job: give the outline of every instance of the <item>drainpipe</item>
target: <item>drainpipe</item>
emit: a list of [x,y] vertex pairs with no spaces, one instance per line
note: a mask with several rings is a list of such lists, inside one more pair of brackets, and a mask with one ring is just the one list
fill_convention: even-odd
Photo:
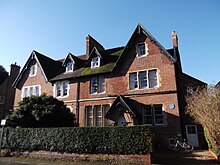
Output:
[[77,81],[77,88],[76,93],[77,91],[76,96],[76,121],[78,125],[79,123],[79,106],[80,92],[80,83],[78,79]]

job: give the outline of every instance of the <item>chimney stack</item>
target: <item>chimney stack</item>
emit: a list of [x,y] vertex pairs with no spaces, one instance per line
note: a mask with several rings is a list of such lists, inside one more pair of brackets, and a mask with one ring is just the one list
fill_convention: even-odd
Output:
[[171,33],[173,46],[174,47],[178,48],[178,39],[177,35],[175,31],[174,31]]
[[86,53],[87,59],[88,59],[91,52],[94,47],[95,47],[100,51],[101,51],[105,50],[103,46],[97,41],[92,37],[89,35],[87,35],[86,38]]

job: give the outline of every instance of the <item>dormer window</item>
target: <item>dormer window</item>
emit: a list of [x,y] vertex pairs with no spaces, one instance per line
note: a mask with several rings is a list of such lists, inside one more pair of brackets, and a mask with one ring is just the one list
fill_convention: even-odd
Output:
[[72,72],[73,70],[73,64],[74,66],[73,62],[68,62],[66,65],[66,72]]
[[29,76],[32,77],[36,76],[37,72],[37,65],[33,65],[30,67],[30,71]]
[[100,57],[93,57],[91,63],[91,68],[95,68],[100,67]]
[[148,53],[148,48],[146,44],[144,43],[138,43],[137,46],[137,56],[139,57],[146,56]]

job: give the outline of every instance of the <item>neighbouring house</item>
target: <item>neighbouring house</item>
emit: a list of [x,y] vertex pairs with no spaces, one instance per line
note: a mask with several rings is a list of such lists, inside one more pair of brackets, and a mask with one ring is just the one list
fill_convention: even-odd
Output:
[[55,60],[44,55],[34,50],[27,61],[13,85],[16,88],[15,109],[21,99],[25,97],[46,93],[64,101],[71,111],[76,114],[77,120],[81,127],[88,126],[107,126],[111,125],[122,126],[140,125],[145,124],[152,126],[155,134],[154,144],[156,149],[166,149],[172,146],[177,135],[181,135],[196,147],[205,147],[205,141],[202,127],[196,124],[185,113],[185,98],[196,86],[205,86],[207,85],[203,82],[184,73],[183,74],[178,46],[178,40],[176,32],[171,33],[173,45],[172,49],[166,49],[139,23],[125,46],[108,49],[104,48],[101,44],[89,35],[86,38],[86,53],[83,55],[76,55],[69,53],[63,60]]
[[10,73],[9,73],[6,71],[0,71],[0,120],[5,118],[13,109],[15,94],[16,89],[12,87],[12,85],[18,75],[20,71],[20,66],[16,65],[17,64],[12,64],[10,67]]

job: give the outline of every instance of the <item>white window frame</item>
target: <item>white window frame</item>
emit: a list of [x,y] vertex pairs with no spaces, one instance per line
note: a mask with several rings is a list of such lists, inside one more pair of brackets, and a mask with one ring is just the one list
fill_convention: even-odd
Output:
[[97,57],[93,57],[91,61],[91,68],[96,68],[100,67],[100,58],[98,55]]
[[[96,94],[105,93],[106,89],[105,77],[101,76],[99,77],[97,77],[91,78],[90,83],[90,94]],[[101,90],[103,86],[104,90],[103,91]],[[96,83],[94,83],[92,82],[96,81]],[[93,92],[94,87],[95,89]]]
[[[26,86],[22,88],[21,100],[22,99],[26,97],[36,96],[40,96],[41,94],[41,86],[39,85],[35,85],[31,86]],[[36,93],[37,91],[36,90],[38,86],[38,93]],[[32,90],[32,95],[31,92],[31,88]],[[26,94],[24,93],[27,92]]]
[[[151,115],[145,115],[144,112],[146,109],[146,107],[143,107],[142,110],[143,123],[146,123],[145,118],[147,116],[151,116],[151,121],[152,119],[151,123],[152,121],[151,125],[149,122],[147,125],[158,126],[163,126],[165,122],[164,119],[164,112],[165,110],[163,104],[153,104],[155,105],[150,105],[150,107]],[[162,110],[161,108],[162,112],[162,118],[163,122],[162,124],[156,123],[156,117],[160,115],[156,115],[155,112],[155,107],[157,106],[161,106]],[[148,106],[149,108],[149,105]]]
[[66,73],[73,72],[74,68],[74,62],[73,61],[69,61],[68,63],[67,61],[66,68]]
[[[109,124],[106,118],[105,117],[106,114],[110,107],[110,104],[104,104],[102,105],[96,105],[90,106],[92,105],[88,106],[85,106],[85,126],[89,126],[88,127],[92,126],[100,126],[98,127],[108,126]],[[100,107],[99,111],[100,109],[101,111],[101,115],[97,115],[99,116],[95,115],[97,114],[97,108],[95,107]],[[91,112],[92,116],[88,116],[88,115],[90,113],[87,112],[90,107],[92,109],[89,109],[93,112]],[[91,125],[88,125],[88,117],[91,119]],[[97,119],[98,117],[99,123],[98,125],[97,125],[96,121]]]
[[[59,81],[60,82],[56,82],[54,85],[53,94],[54,92],[54,97],[57,98],[67,98],[69,95],[70,86],[69,81]],[[60,85],[61,95],[59,96],[57,96],[58,92],[57,91],[57,86]],[[67,84],[67,88],[65,88],[64,90],[64,85]],[[64,93],[65,89],[67,90],[66,93],[66,95],[64,95]]]
[[[95,105],[93,108],[94,123],[93,125],[96,126],[102,126],[103,124],[102,116],[103,118],[102,106],[100,105]],[[98,113],[102,112],[101,113],[101,114]],[[98,120],[98,124],[97,122]]]
[[35,64],[36,65],[31,65],[30,68],[29,77],[33,77],[37,75],[37,65]]
[[138,43],[136,47],[137,57],[144,57],[148,55],[149,54],[148,45],[144,42],[140,42],[142,43]]
[[[136,90],[149,89],[158,88],[159,86],[159,82],[158,69],[149,69],[147,70],[143,70],[135,72],[130,72],[128,78],[129,76],[129,90]],[[152,71],[153,71],[156,70],[156,86],[151,87],[150,85],[152,78],[151,80],[149,74],[151,70]],[[145,87],[141,87],[141,83],[142,81],[140,79],[140,74],[145,72],[146,73],[145,76],[146,74],[145,80],[147,84]],[[134,74],[132,75],[136,74],[136,80],[131,80],[131,75]],[[131,83],[135,83],[138,85],[134,88],[131,87]]]
[[[134,90],[139,89],[139,86],[138,83],[139,85],[138,80],[138,73],[136,72],[131,72],[133,73],[129,73],[129,90]],[[133,85],[132,87],[130,86]]]
[[[86,121],[85,119],[86,125],[86,126],[90,127],[93,126],[94,122],[93,121],[93,107],[91,106],[86,106],[85,109],[85,113]],[[91,109],[91,116],[88,116],[89,112],[88,114],[88,109],[91,108],[90,111]],[[90,117],[91,121],[91,125],[88,124],[88,120]]]

